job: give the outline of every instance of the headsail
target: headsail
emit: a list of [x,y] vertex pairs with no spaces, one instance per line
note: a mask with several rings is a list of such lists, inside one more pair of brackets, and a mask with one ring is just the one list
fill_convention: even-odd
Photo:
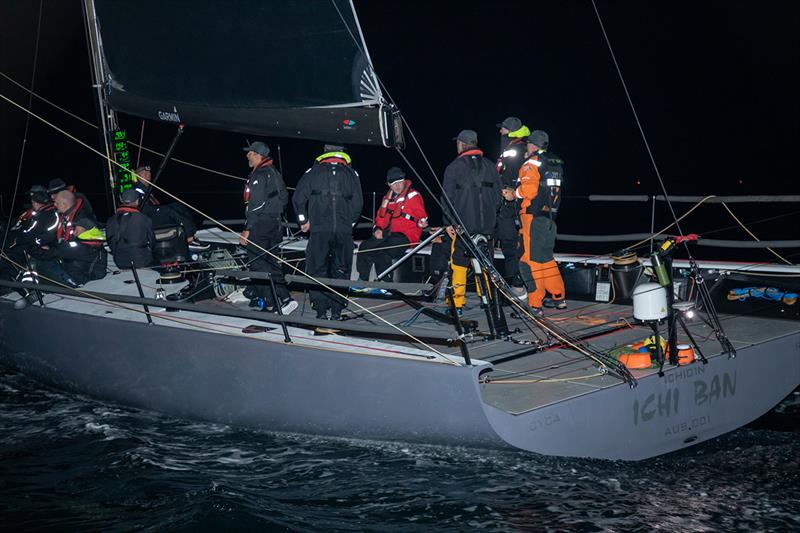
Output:
[[113,109],[148,119],[259,135],[306,138],[347,143],[393,146],[401,142],[401,130],[394,128],[395,110],[384,100],[364,43],[352,3],[347,0],[235,0],[223,2],[212,0],[140,0],[133,2],[114,0],[94,0],[102,42],[100,52],[106,65],[108,102]]

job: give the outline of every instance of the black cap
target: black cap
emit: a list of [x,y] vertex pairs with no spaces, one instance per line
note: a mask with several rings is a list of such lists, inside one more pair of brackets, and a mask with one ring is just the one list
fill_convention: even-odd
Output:
[[478,142],[478,138],[476,132],[472,130],[462,130],[458,135],[451,140],[459,141],[469,146],[477,146]]
[[32,201],[39,203],[50,203],[51,199],[50,195],[45,187],[40,185],[33,185],[28,192]]
[[268,157],[270,152],[269,146],[264,143],[265,142],[257,141],[243,148],[243,151],[248,152],[252,151],[264,157]]
[[126,189],[121,195],[121,199],[122,203],[131,204],[138,203],[140,199],[140,195],[136,190],[132,189]]
[[549,135],[545,131],[541,130],[534,130],[529,136],[527,142],[529,144],[533,144],[541,148],[546,148],[549,144]]
[[331,144],[325,144],[323,149],[325,153],[330,152],[344,152],[346,151],[344,146]]
[[135,172],[136,174],[140,174],[145,171],[151,171],[151,169],[150,165],[140,165],[140,166],[136,168]]
[[57,178],[49,181],[47,188],[47,192],[52,195],[57,193],[63,190],[67,187],[65,182],[61,178]]
[[510,116],[506,118],[500,123],[496,124],[496,128],[505,128],[512,132],[518,130],[522,127],[522,123],[520,119],[514,116]]
[[391,184],[398,181],[405,179],[406,175],[404,171],[399,167],[395,166],[388,169],[386,176],[386,180],[387,184]]

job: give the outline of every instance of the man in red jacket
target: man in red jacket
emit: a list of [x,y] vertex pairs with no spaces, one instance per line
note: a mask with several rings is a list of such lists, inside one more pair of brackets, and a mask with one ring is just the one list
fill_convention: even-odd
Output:
[[357,268],[360,280],[369,281],[370,271],[374,263],[377,275],[385,270],[396,260],[404,254],[408,247],[419,242],[422,229],[428,226],[428,222],[423,199],[419,192],[411,188],[411,180],[406,179],[405,171],[398,167],[391,167],[387,173],[387,182],[389,188],[377,212],[372,237],[361,243],[357,258]]

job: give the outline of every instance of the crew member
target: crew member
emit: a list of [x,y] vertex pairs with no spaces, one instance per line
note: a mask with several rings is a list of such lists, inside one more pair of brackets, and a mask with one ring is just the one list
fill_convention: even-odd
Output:
[[369,281],[370,271],[374,263],[377,275],[389,268],[393,262],[403,255],[407,248],[418,243],[423,229],[429,225],[423,199],[419,192],[411,188],[411,180],[407,179],[404,171],[398,167],[392,167],[387,172],[386,180],[389,188],[377,212],[372,237],[361,243],[357,257],[357,268],[360,280]]
[[514,197],[514,191],[517,187],[519,170],[525,160],[526,144],[526,139],[530,132],[527,126],[524,126],[519,118],[510,116],[497,125],[501,136],[500,145],[501,154],[497,162],[497,169],[501,179],[503,200],[499,207],[495,236],[499,243],[505,259],[505,275],[506,281],[515,287],[519,287],[523,295],[522,281],[519,275],[519,261],[520,253],[519,230],[520,226],[519,215],[519,203]]
[[131,268],[132,263],[135,268],[147,267],[153,263],[153,256],[152,251],[155,239],[151,220],[138,209],[140,195],[133,189],[128,189],[121,194],[121,206],[116,210],[116,214],[109,219],[106,226],[106,239],[116,264],[121,269]]
[[467,270],[469,266],[470,256],[463,241],[471,237],[474,243],[482,248],[490,259],[493,248],[493,235],[496,223],[496,217],[501,198],[501,187],[500,178],[495,165],[483,156],[483,152],[478,147],[477,133],[471,130],[462,130],[455,139],[458,156],[445,170],[443,184],[444,194],[442,201],[447,232],[452,239],[451,252],[451,266],[454,295],[454,305],[459,313],[465,302]]
[[269,148],[265,143],[257,141],[244,148],[251,172],[248,177],[244,192],[244,200],[246,204],[246,228],[241,234],[239,241],[246,249],[251,270],[269,273],[276,289],[278,303],[274,299],[270,284],[266,283],[257,285],[253,292],[262,309],[268,311],[276,311],[279,305],[283,315],[289,314],[297,308],[298,304],[290,295],[281,266],[275,257],[281,252],[277,248],[282,241],[281,216],[288,201],[288,194],[281,173],[274,167]]
[[50,195],[53,202],[57,193],[65,190],[73,193],[78,198],[81,200],[82,209],[84,214],[92,219],[96,219],[95,213],[87,197],[83,194],[77,191],[75,186],[71,184],[67,185],[61,178],[56,178],[49,181],[47,191]]
[[561,188],[563,176],[563,161],[556,155],[548,151],[549,137],[545,131],[535,130],[530,135],[527,142],[527,159],[519,172],[520,184],[514,195],[521,200],[520,218],[522,223],[521,233],[524,245],[523,255],[520,264],[520,271],[528,291],[528,303],[536,315],[541,315],[545,297],[549,293],[551,297],[546,306],[561,309],[566,308],[564,283],[554,257],[554,248],[557,230],[555,221],[561,201]]
[[[352,268],[353,244],[353,228],[360,216],[363,205],[363,199],[359,176],[351,166],[351,158],[341,146],[325,145],[325,153],[316,158],[316,162],[300,179],[292,201],[302,232],[310,232],[306,254],[306,272],[315,278],[324,277],[349,280]],[[332,320],[339,320],[346,302],[336,295],[318,291],[311,291],[311,299],[317,318],[328,318],[328,310]]]
[[41,248],[47,252],[46,259],[36,262],[36,271],[43,276],[73,287],[78,287],[89,281],[105,277],[107,266],[107,255],[103,247],[104,239],[103,233],[98,229],[96,221],[85,213],[82,199],[68,190],[62,190],[55,195],[54,203],[59,214],[59,223],[56,229],[56,243],[52,246],[46,245]]
[[[209,249],[210,245],[199,240],[196,236],[197,227],[192,212],[185,206],[177,202],[162,204],[155,195],[155,191],[147,194],[151,188],[152,174],[150,165],[141,165],[135,171],[136,184],[133,189],[140,195],[140,203],[139,208],[144,215],[151,219],[154,229],[172,226],[181,226],[184,231],[185,237],[190,249],[194,251],[201,251]],[[147,198],[146,202],[142,201]]]
[[6,242],[5,255],[0,262],[0,278],[10,280],[15,278],[20,268],[27,268],[26,253],[34,258],[39,257],[40,246],[53,245],[56,240],[56,229],[58,225],[59,218],[54,205],[45,187],[35,184],[28,192],[32,206],[20,215],[14,225],[10,228]]

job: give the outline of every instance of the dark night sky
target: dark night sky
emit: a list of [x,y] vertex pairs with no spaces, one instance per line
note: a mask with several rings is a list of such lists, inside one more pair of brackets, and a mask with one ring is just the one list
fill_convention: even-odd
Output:
[[[476,129],[488,156],[494,158],[498,150],[495,123],[510,114],[519,115],[531,128],[546,129],[551,135],[552,149],[567,161],[568,194],[610,193],[649,194],[658,191],[655,176],[607,50],[590,2],[392,2],[376,0],[355,2],[374,66],[417,134],[439,173],[455,154],[450,138],[462,128]],[[800,63],[800,9],[796,2],[774,1],[757,3],[735,1],[597,2],[656,159],[671,194],[800,194],[794,162],[800,130],[798,67]],[[79,0],[45,1],[36,84],[39,94],[94,122],[95,115]],[[97,157],[32,119],[21,177],[22,188],[60,176],[101,200],[103,188]],[[31,79],[38,1],[0,2],[0,70],[28,86]],[[161,183],[170,190],[192,192],[191,200],[223,218],[241,214],[240,182],[198,173],[173,164]],[[247,172],[240,134],[188,129],[175,156],[242,176]],[[24,113],[0,101],[0,166],[4,212],[13,190],[25,123]],[[400,162],[394,151],[353,146],[354,165],[362,175],[365,190],[380,190],[386,167]],[[271,144],[281,143],[287,184],[294,184],[320,150],[317,142],[268,139]],[[34,100],[33,109],[91,145],[98,145],[96,131]],[[145,128],[145,145],[165,151],[174,130],[149,121]],[[565,217],[566,232],[593,233],[585,217]],[[0,79],[0,93],[26,104],[27,96],[4,79]],[[132,138],[139,137],[140,119],[120,117]],[[644,223],[613,232],[645,231],[648,224]],[[131,40],[148,36],[146,27]]]

